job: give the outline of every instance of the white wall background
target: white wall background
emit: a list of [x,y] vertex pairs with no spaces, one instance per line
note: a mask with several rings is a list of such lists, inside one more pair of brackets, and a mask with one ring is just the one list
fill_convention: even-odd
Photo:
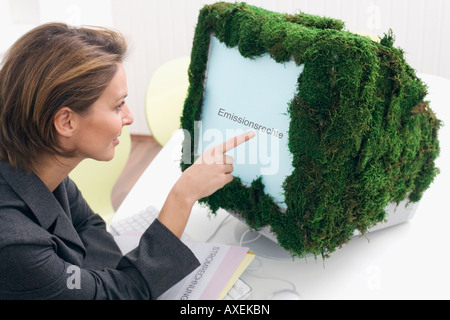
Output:
[[[76,25],[98,25],[116,28],[127,36],[132,47],[126,66],[128,77],[129,96],[128,102],[135,116],[135,122],[130,129],[133,134],[149,134],[144,107],[146,89],[151,76],[159,66],[172,59],[190,54],[192,41],[198,13],[204,4],[214,3],[214,0],[0,0],[0,57],[20,35],[38,24],[53,21],[61,21]],[[271,10],[287,13],[303,12],[331,17],[343,20],[348,30],[356,32],[366,32],[382,36],[389,28],[393,29],[397,39],[395,45],[405,49],[407,61],[419,72],[432,74],[450,78],[450,4],[449,0],[246,0],[248,4],[256,5]]]

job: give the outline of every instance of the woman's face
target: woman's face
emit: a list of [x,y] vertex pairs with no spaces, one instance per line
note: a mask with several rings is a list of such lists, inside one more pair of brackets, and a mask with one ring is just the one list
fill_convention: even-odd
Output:
[[133,123],[134,119],[125,101],[128,92],[126,80],[126,74],[122,63],[119,63],[117,72],[101,96],[90,108],[87,114],[81,115],[76,115],[78,126],[73,138],[74,146],[78,151],[82,158],[91,158],[101,161],[110,161],[114,156],[115,152],[115,148],[119,143],[119,138],[121,134],[123,126],[129,125]]

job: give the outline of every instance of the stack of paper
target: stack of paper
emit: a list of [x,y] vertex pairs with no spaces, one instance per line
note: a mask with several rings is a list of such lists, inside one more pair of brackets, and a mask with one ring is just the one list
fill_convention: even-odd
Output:
[[193,242],[187,241],[186,244],[193,252],[201,264],[198,268],[158,298],[158,300],[210,300],[223,299],[254,258],[254,254],[248,251],[248,248],[214,243],[209,243]]
[[[198,268],[158,298],[158,300],[210,300],[223,299],[255,257],[254,254],[247,248],[243,247],[214,243],[196,242],[188,240],[182,240],[193,252],[201,264]],[[142,232],[135,230],[130,230],[114,237],[123,254],[125,254],[135,248],[139,243]]]

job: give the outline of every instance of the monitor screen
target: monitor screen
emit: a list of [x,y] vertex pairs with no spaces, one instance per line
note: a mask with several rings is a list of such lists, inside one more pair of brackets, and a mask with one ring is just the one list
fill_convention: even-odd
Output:
[[257,134],[255,138],[227,153],[235,158],[233,175],[240,178],[243,183],[249,185],[254,180],[261,176],[267,194],[271,195],[281,208],[285,208],[282,184],[292,171],[292,156],[288,147],[288,134],[290,119],[288,111],[288,105],[297,92],[297,85],[298,79],[303,70],[304,64],[299,66],[293,61],[278,63],[267,54],[252,59],[243,57],[237,47],[229,48],[212,35],[208,62],[199,136],[197,144],[197,155],[210,148],[237,135],[252,130]]

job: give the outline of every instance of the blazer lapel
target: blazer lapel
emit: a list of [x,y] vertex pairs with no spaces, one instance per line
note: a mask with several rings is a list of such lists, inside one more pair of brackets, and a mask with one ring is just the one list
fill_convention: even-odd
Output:
[[68,245],[73,248],[73,244],[77,246],[79,251],[85,256],[86,250],[71,221],[70,206],[68,200],[64,182],[59,185],[53,194],[40,179],[33,173],[28,174],[20,170],[14,169],[8,163],[0,162],[0,170],[5,179],[14,190],[28,206],[36,218],[40,226],[64,241]]

